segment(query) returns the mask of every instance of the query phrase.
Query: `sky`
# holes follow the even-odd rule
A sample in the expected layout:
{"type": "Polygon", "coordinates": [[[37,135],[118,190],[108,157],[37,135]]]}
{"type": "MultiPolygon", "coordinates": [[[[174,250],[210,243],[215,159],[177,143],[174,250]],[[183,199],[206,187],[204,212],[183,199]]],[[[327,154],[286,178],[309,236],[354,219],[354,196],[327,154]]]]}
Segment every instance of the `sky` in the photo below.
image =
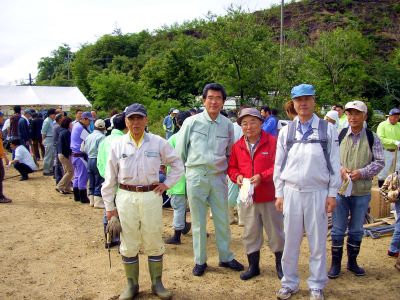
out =
{"type": "Polygon", "coordinates": [[[65,43],[69,45],[73,51],[78,50],[82,44],[93,43],[102,35],[112,33],[113,29],[120,28],[125,33],[134,33],[146,29],[151,31],[165,25],[180,24],[186,21],[205,17],[209,11],[218,15],[223,15],[231,4],[236,6],[240,5],[244,10],[253,11],[268,8],[273,4],[279,5],[281,0],[111,0],[0,0],[0,85],[17,85],[23,80],[27,81],[30,72],[35,79],[37,72],[37,64],[41,57],[50,56],[52,51],[65,43]]]}

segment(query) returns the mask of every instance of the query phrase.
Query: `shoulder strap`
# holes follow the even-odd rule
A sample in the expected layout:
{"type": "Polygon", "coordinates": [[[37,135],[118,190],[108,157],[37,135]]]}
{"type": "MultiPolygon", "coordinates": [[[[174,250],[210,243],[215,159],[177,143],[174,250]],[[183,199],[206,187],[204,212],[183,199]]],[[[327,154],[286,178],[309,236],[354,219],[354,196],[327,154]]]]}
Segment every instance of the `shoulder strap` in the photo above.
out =
{"type": "Polygon", "coordinates": [[[373,132],[367,128],[366,129],[366,133],[368,142],[372,155],[372,162],[374,159],[373,151],[374,137],[373,132]]]}
{"type": "Polygon", "coordinates": [[[323,150],[324,155],[327,165],[328,171],[329,169],[330,174],[334,174],[332,166],[330,160],[328,150],[328,137],[327,133],[328,127],[328,123],[326,120],[320,119],[319,122],[318,132],[319,136],[320,143],[323,150]]]}
{"type": "Polygon", "coordinates": [[[344,128],[340,131],[338,138],[339,142],[339,146],[346,135],[348,131],[348,127],[344,128]]]}
{"type": "Polygon", "coordinates": [[[288,123],[288,129],[286,143],[286,150],[284,154],[284,158],[282,162],[281,168],[281,172],[283,171],[286,165],[288,154],[294,143],[295,136],[296,132],[296,130],[295,126],[296,122],[293,121],[288,123]]]}

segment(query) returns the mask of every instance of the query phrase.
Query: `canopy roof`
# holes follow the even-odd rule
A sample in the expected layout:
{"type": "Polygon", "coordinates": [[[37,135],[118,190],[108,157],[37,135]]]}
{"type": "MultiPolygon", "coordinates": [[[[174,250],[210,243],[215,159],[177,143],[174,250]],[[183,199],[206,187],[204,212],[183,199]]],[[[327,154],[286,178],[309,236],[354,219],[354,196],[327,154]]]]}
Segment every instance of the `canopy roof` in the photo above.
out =
{"type": "Polygon", "coordinates": [[[0,86],[0,105],[43,105],[50,106],[48,105],[81,106],[91,106],[91,104],[77,87],[66,87],[44,86],[0,86]]]}

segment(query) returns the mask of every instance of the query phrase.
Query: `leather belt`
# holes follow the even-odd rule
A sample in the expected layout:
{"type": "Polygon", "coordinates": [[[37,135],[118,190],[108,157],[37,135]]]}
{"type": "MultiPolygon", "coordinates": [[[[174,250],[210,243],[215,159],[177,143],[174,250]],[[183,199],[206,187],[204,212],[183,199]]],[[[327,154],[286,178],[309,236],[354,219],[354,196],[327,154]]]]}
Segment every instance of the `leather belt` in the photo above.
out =
{"type": "Polygon", "coordinates": [[[397,150],[393,149],[384,149],[387,151],[391,152],[395,152],[397,150]]]}
{"type": "Polygon", "coordinates": [[[133,185],[119,184],[119,188],[121,188],[121,189],[133,192],[147,192],[152,191],[158,186],[154,184],[150,185],[133,185]]]}
{"type": "Polygon", "coordinates": [[[86,155],[83,153],[72,153],[71,155],[74,157],[83,157],[86,155]]]}

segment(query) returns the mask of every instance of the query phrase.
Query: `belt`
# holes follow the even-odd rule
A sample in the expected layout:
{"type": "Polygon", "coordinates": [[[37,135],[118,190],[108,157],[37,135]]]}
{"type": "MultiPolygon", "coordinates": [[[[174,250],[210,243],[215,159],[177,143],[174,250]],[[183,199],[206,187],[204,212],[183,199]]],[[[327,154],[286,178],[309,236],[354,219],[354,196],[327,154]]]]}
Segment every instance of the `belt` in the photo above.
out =
{"type": "Polygon", "coordinates": [[[119,188],[121,188],[121,189],[133,192],[146,192],[153,191],[157,186],[156,184],[148,185],[133,185],[119,184],[119,188]]]}
{"type": "Polygon", "coordinates": [[[74,157],[83,157],[86,155],[83,153],[72,153],[71,155],[74,157]]]}
{"type": "Polygon", "coordinates": [[[393,149],[385,149],[385,151],[391,152],[395,152],[397,150],[393,149]]]}

